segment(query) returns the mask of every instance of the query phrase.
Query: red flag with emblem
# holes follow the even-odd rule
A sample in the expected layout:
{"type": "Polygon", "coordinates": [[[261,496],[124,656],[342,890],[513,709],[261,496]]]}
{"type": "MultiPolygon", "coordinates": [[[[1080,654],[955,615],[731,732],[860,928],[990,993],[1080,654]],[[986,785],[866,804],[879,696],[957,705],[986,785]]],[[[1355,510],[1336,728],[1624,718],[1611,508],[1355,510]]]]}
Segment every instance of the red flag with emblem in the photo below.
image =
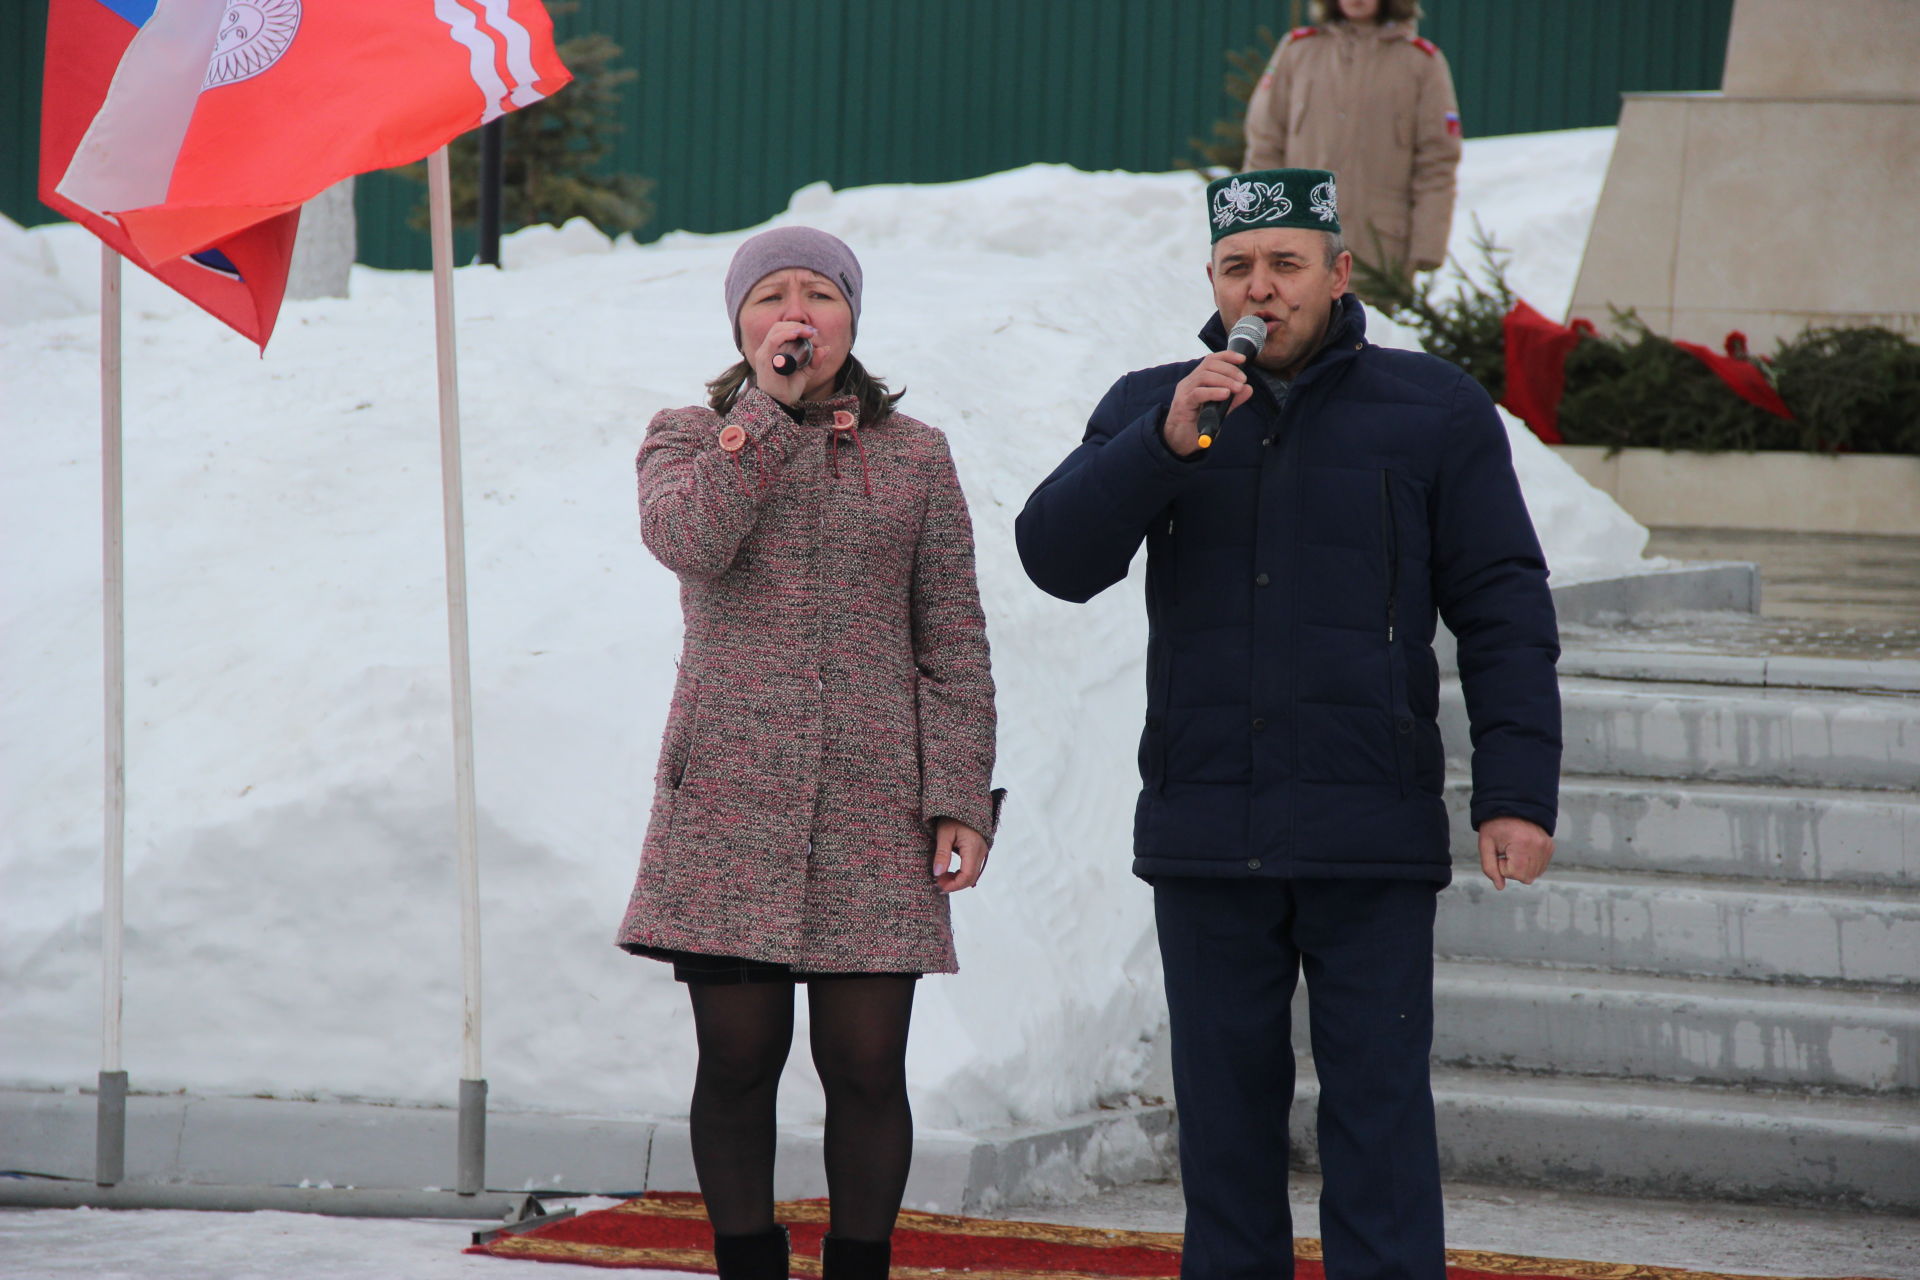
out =
{"type": "Polygon", "coordinates": [[[277,315],[300,204],[347,176],[415,161],[485,121],[548,96],[571,79],[555,51],[551,21],[539,0],[425,0],[407,4],[341,0],[52,0],[49,16],[40,177],[42,200],[88,227],[119,252],[264,347],[277,315]]]}

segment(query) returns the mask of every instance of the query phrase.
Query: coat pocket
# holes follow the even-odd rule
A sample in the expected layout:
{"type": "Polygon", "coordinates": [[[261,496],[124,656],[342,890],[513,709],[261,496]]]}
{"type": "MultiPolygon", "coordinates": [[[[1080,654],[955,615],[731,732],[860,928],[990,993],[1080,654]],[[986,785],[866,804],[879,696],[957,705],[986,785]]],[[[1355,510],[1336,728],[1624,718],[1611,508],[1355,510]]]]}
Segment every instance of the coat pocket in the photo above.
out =
{"type": "Polygon", "coordinates": [[[1140,761],[1144,785],[1156,791],[1164,790],[1167,772],[1170,705],[1173,660],[1170,648],[1160,655],[1160,661],[1154,675],[1156,697],[1149,699],[1140,761]]]}
{"type": "Polygon", "coordinates": [[[696,682],[692,701],[686,712],[681,730],[671,748],[667,774],[669,785],[676,792],[681,788],[695,760],[699,742],[704,701],[704,687],[696,682]]]}

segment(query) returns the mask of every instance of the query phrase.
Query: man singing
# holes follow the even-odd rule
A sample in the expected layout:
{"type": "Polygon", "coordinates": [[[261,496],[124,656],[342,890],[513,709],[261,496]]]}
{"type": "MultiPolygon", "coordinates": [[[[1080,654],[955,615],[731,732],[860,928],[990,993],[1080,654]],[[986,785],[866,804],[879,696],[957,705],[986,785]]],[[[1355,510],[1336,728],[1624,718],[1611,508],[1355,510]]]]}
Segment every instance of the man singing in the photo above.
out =
{"type": "Polygon", "coordinates": [[[1516,479],[1503,426],[1480,385],[1445,360],[1369,344],[1340,234],[1332,173],[1278,168],[1215,181],[1207,189],[1213,244],[1207,270],[1218,310],[1199,335],[1213,354],[1124,375],[1095,408],[1082,442],[1032,495],[1016,526],[1026,572],[1048,593],[1080,603],[1122,579],[1143,539],[1147,545],[1148,682],[1133,870],[1152,885],[1167,990],[1186,1207],[1185,1280],[1277,1280],[1293,1273],[1286,1175],[1291,1093],[1290,998],[1304,968],[1319,1089],[1318,1133],[1326,1271],[1331,1280],[1444,1277],[1442,1210],[1429,1069],[1435,897],[1450,878],[1434,637],[1437,613],[1455,634],[1473,744],[1472,817],[1483,871],[1496,887],[1533,882],[1551,860],[1560,749],[1556,627],[1544,560],[1516,479]],[[1251,315],[1266,323],[1265,341],[1250,360],[1226,348],[1229,326],[1251,315]],[[1225,417],[1204,434],[1203,407],[1225,417]]]}

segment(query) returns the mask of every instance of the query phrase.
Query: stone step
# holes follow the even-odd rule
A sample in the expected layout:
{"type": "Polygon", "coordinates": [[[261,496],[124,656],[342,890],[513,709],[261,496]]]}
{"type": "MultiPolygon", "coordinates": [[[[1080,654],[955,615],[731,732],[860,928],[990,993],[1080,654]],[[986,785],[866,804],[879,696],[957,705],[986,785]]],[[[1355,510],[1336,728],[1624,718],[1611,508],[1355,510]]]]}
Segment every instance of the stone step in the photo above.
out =
{"type": "MultiPolygon", "coordinates": [[[[1631,682],[1580,677],[1562,678],[1564,774],[1766,783],[1795,786],[1913,790],[1920,786],[1920,698],[1912,695],[1631,682]]],[[[1464,777],[1469,738],[1458,682],[1448,682],[1441,694],[1441,725],[1455,772],[1464,777]]]]}
{"type": "Polygon", "coordinates": [[[1533,885],[1496,890],[1476,871],[1460,875],[1442,897],[1436,927],[1437,950],[1443,958],[1560,964],[1611,970],[1787,982],[1832,982],[1920,988],[1920,891],[1724,882],[1582,870],[1553,872],[1533,885]]]}
{"type": "Polygon", "coordinates": [[[1694,683],[1758,687],[1920,693],[1920,661],[1909,659],[1849,659],[1815,655],[1715,652],[1569,643],[1557,665],[1562,677],[1582,676],[1616,680],[1694,683]]]}
{"type": "MultiPolygon", "coordinates": [[[[1441,1070],[1433,1077],[1443,1171],[1451,1178],[1625,1194],[1841,1206],[1907,1213],[1920,1211],[1920,1113],[1907,1099],[1821,1097],[1807,1093],[1645,1082],[1598,1081],[1507,1072],[1441,1070]]],[[[1294,1162],[1316,1168],[1313,1127],[1320,1089],[1303,1066],[1291,1120],[1294,1162]]]]}
{"type": "MultiPolygon", "coordinates": [[[[1920,993],[1775,986],[1718,979],[1683,979],[1576,969],[1446,960],[1435,971],[1435,1065],[1671,1081],[1920,1095],[1920,993]]],[[[1295,999],[1294,1040],[1303,1053],[1309,1046],[1304,990],[1295,999]]]]}
{"type": "MultiPolygon", "coordinates": [[[[1618,777],[1571,776],[1562,780],[1555,866],[1722,877],[1920,888],[1920,796],[1899,792],[1775,787],[1762,784],[1662,782],[1618,777]]],[[[1468,819],[1469,783],[1457,780],[1447,788],[1455,849],[1464,862],[1474,856],[1478,843],[1468,819]]]]}

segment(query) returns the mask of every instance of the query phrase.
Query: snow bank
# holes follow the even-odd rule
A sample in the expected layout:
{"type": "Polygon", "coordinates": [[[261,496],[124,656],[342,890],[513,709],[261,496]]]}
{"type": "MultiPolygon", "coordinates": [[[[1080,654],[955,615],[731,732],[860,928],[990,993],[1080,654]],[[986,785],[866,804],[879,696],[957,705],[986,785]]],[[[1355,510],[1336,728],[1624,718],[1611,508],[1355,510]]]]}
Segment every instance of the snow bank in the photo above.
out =
{"type": "MultiPolygon", "coordinates": [[[[131,271],[126,344],[129,811],[126,1061],[137,1088],[449,1101],[459,1069],[459,993],[430,291],[424,275],[356,270],[352,299],[289,303],[267,357],[131,271]]],[[[1188,354],[1209,307],[1198,183],[1191,175],[1086,174],[1042,165],[953,186],[800,191],[788,216],[844,234],[867,268],[862,356],[908,394],[905,408],[949,432],[973,509],[1002,702],[1001,778],[1014,792],[989,876],[955,903],[963,974],[923,984],[909,1066],[918,1118],[930,1128],[1042,1121],[1137,1087],[1163,1016],[1147,892],[1127,874],[1144,637],[1137,580],[1082,608],[1043,597],[1019,573],[1010,524],[1027,493],[1076,440],[1091,406],[1120,371],[1188,354]]],[[[509,271],[464,270],[458,281],[486,949],[486,1070],[498,1105],[683,1115],[694,1061],[685,1001],[662,966],[619,954],[610,942],[633,875],[679,633],[675,585],[637,539],[631,458],[652,413],[696,399],[702,379],[731,361],[720,279],[740,236],[674,235],[644,248],[551,232],[509,271]]],[[[0,880],[0,1084],[69,1086],[97,1069],[100,648],[95,324],[23,310],[9,287],[0,347],[9,464],[0,474],[0,880]]],[[[1591,211],[1610,134],[1469,144],[1466,193],[1513,242],[1591,211]],[[1509,171],[1561,165],[1585,176],[1478,200],[1482,155],[1509,171]]],[[[1519,450],[1527,490],[1556,564],[1625,565],[1640,549],[1591,490],[1543,450],[1519,450]]],[[[85,232],[54,226],[24,237],[65,282],[90,270],[85,232]]],[[[819,1115],[818,1087],[797,1052],[782,1104],[790,1120],[819,1115]]]]}
{"type": "MultiPolygon", "coordinates": [[[[76,285],[62,278],[59,263],[46,236],[29,231],[0,214],[0,323],[10,324],[42,319],[71,316],[98,310],[98,269],[96,265],[92,287],[96,292],[90,306],[76,285]]],[[[96,248],[95,263],[100,259],[96,248]]]]}

